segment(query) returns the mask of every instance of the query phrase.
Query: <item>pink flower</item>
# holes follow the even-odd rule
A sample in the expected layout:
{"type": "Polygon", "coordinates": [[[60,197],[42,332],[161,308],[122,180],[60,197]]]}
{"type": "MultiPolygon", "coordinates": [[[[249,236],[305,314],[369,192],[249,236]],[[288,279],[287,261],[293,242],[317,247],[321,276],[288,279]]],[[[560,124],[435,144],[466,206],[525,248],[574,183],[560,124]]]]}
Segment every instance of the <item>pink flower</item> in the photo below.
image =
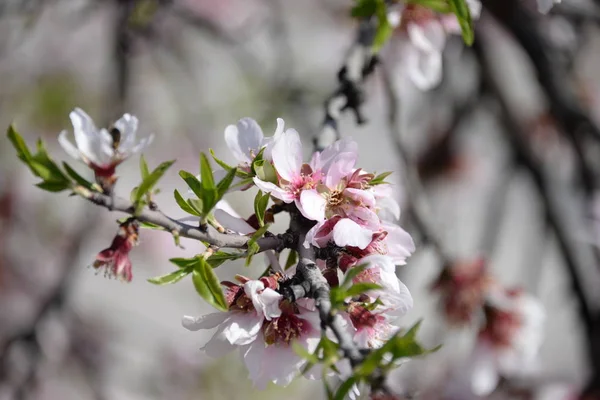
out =
{"type": "Polygon", "coordinates": [[[203,348],[210,357],[218,357],[232,350],[237,346],[247,345],[256,340],[265,321],[269,321],[280,316],[281,312],[279,305],[282,296],[271,288],[266,286],[264,281],[246,280],[245,282],[242,286],[231,283],[225,283],[228,287],[226,296],[229,306],[229,311],[225,313],[214,313],[199,317],[184,316],[182,323],[186,329],[194,331],[201,329],[211,329],[217,327],[216,332],[203,348]]]}
{"type": "Polygon", "coordinates": [[[244,361],[249,371],[249,377],[257,388],[264,389],[269,381],[278,385],[285,386],[291,382],[306,364],[306,360],[300,356],[292,349],[291,342],[296,341],[310,352],[314,352],[320,340],[321,334],[319,317],[314,307],[306,308],[298,302],[293,304],[284,301],[282,305],[282,312],[281,316],[272,320],[264,325],[256,340],[242,350],[244,361]]]}
{"type": "Polygon", "coordinates": [[[364,249],[371,243],[374,234],[373,231],[360,225],[351,219],[339,216],[335,216],[331,218],[320,222],[310,229],[306,236],[304,244],[305,247],[312,245],[323,248],[331,242],[340,247],[352,246],[360,249],[364,249]]]}
{"type": "Polygon", "coordinates": [[[132,281],[132,264],[129,258],[129,253],[133,247],[138,244],[139,225],[137,221],[130,219],[121,224],[117,234],[113,240],[110,247],[101,251],[97,256],[93,266],[95,269],[104,268],[106,276],[115,277],[128,282],[132,281]]]}
{"type": "Polygon", "coordinates": [[[76,147],[67,139],[67,131],[61,132],[58,139],[59,143],[70,156],[82,161],[92,168],[98,178],[109,179],[113,177],[116,166],[132,155],[140,151],[152,142],[153,136],[143,139],[137,144],[135,143],[138,119],[130,114],[125,114],[117,121],[109,131],[102,129],[98,130],[89,115],[79,108],[75,108],[69,115],[73,125],[76,147]]]}

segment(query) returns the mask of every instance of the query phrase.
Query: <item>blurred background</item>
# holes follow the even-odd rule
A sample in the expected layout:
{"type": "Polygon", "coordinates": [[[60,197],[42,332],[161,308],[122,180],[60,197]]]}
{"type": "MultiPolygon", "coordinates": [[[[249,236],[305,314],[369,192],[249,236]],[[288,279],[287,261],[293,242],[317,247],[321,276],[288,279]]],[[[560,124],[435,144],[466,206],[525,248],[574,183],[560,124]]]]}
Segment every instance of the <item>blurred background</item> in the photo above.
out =
{"type": "MultiPolygon", "coordinates": [[[[403,225],[417,242],[417,252],[398,273],[414,295],[415,308],[401,322],[407,326],[423,318],[422,340],[429,345],[445,344],[441,351],[410,364],[397,379],[410,391],[425,393],[442,384],[472,348],[476,329],[450,329],[440,318],[438,298],[429,290],[445,261],[411,216],[415,200],[426,206],[428,224],[451,259],[462,263],[484,258],[496,277],[506,286],[520,286],[540,298],[547,310],[545,337],[536,369],[528,375],[504,382],[490,398],[567,399],[598,383],[600,356],[600,272],[599,268],[600,210],[596,191],[599,168],[600,78],[600,11],[592,1],[565,0],[548,15],[540,15],[530,0],[488,1],[476,26],[476,46],[467,49],[458,35],[449,39],[444,54],[444,74],[441,86],[424,93],[406,78],[401,55],[406,38],[399,28],[380,55],[381,66],[364,84],[366,124],[358,125],[350,112],[341,119],[339,131],[360,143],[360,166],[369,171],[394,171],[395,194],[403,206],[403,225]],[[392,108],[396,112],[394,126],[389,125],[392,108]],[[402,179],[413,171],[417,181],[402,179]],[[390,102],[390,89],[400,101],[390,102]]],[[[100,127],[108,125],[126,111],[140,118],[139,136],[156,135],[145,155],[151,167],[175,157],[178,161],[162,181],[156,201],[169,216],[184,217],[172,199],[172,190],[185,190],[177,170],[198,171],[198,153],[211,148],[226,161],[234,161],[223,141],[223,128],[243,117],[253,117],[270,136],[278,116],[302,134],[307,158],[324,116],[323,103],[337,87],[336,75],[356,35],[357,22],[350,17],[351,0],[0,0],[0,127],[14,123],[29,145],[42,136],[56,160],[68,159],[55,139],[62,129],[72,130],[68,115],[76,105],[87,111],[100,127]]],[[[288,388],[270,387],[265,392],[255,391],[238,356],[232,354],[214,361],[199,351],[211,333],[185,331],[180,317],[211,312],[188,281],[158,288],[145,280],[172,270],[167,258],[191,256],[203,250],[198,243],[182,239],[183,249],[176,248],[170,235],[143,230],[140,245],[133,250],[134,278],[131,284],[105,278],[90,268],[96,254],[111,243],[119,216],[64,194],[54,195],[34,188],[35,179],[17,159],[7,139],[0,139],[0,399],[136,399],[325,398],[321,383],[299,379],[288,388]]],[[[119,167],[118,193],[126,195],[140,180],[136,157],[119,167]]],[[[257,257],[248,271],[239,263],[218,269],[222,280],[239,273],[250,276],[264,270],[263,258],[257,257]]],[[[232,195],[232,204],[243,217],[252,214],[251,192],[232,195]]],[[[275,232],[285,230],[286,221],[278,221],[275,232]]]]}

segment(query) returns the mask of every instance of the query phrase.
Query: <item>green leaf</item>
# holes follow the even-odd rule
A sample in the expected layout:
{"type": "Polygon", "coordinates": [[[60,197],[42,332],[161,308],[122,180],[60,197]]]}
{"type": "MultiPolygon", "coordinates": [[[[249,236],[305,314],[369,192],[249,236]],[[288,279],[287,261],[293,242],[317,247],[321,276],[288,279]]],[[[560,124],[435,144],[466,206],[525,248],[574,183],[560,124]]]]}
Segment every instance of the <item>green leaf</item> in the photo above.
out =
{"type": "Polygon", "coordinates": [[[209,149],[209,151],[215,162],[225,170],[230,171],[228,170],[234,169],[234,167],[225,163],[225,162],[216,157],[215,153],[213,149],[209,149]]]}
{"type": "Polygon", "coordinates": [[[353,283],[353,279],[362,272],[364,271],[367,266],[367,264],[363,264],[352,267],[348,270],[347,271],[343,281],[341,285],[339,286],[346,287],[350,287],[353,283]]]}
{"type": "Polygon", "coordinates": [[[200,153],[200,178],[202,185],[205,190],[215,189],[216,188],[212,171],[212,166],[211,168],[210,162],[204,153],[200,153]]]}
{"type": "Polygon", "coordinates": [[[242,256],[241,254],[227,253],[222,251],[218,251],[214,253],[206,260],[212,268],[216,268],[221,265],[225,262],[231,260],[235,260],[241,258],[242,256]]]}
{"type": "Polygon", "coordinates": [[[148,282],[158,285],[163,285],[176,283],[191,273],[195,269],[193,264],[177,270],[165,275],[153,278],[148,279],[148,282]]]}
{"type": "Polygon", "coordinates": [[[391,172],[384,172],[374,177],[369,183],[372,187],[373,186],[381,184],[386,184],[389,182],[385,182],[385,178],[386,178],[393,173],[391,172]]]}
{"type": "Polygon", "coordinates": [[[371,290],[375,290],[383,288],[382,287],[382,286],[374,283],[362,282],[361,283],[357,283],[352,286],[348,289],[347,288],[346,293],[347,297],[352,297],[357,296],[371,290]]]}
{"type": "Polygon", "coordinates": [[[465,43],[469,46],[473,45],[474,38],[474,34],[473,25],[471,17],[469,8],[466,0],[449,0],[450,6],[453,12],[456,16],[460,25],[463,39],[465,43]]]}
{"type": "Polygon", "coordinates": [[[270,196],[268,193],[263,195],[260,189],[255,196],[254,205],[254,211],[260,227],[264,226],[264,220],[265,214],[270,196]]]}
{"type": "Polygon", "coordinates": [[[142,180],[145,180],[149,175],[149,169],[147,163],[143,154],[141,154],[140,159],[140,169],[142,180]]]}
{"type": "Polygon", "coordinates": [[[7,128],[7,135],[9,139],[12,143],[17,152],[17,156],[24,162],[29,165],[29,161],[31,158],[31,154],[24,140],[20,134],[16,130],[12,124],[7,128]]]}
{"type": "Polygon", "coordinates": [[[436,12],[446,14],[453,12],[447,0],[410,0],[405,3],[412,4],[416,4],[430,9],[436,12]]]}
{"type": "Polygon", "coordinates": [[[277,183],[277,173],[273,165],[269,161],[265,160],[258,160],[253,163],[253,168],[258,178],[266,182],[277,183]]]}
{"type": "Polygon", "coordinates": [[[192,258],[173,258],[169,259],[170,262],[174,264],[180,268],[193,267],[198,261],[198,257],[194,257],[192,258]]]}
{"type": "Polygon", "coordinates": [[[187,202],[190,207],[201,217],[201,221],[202,221],[202,217],[206,217],[208,215],[204,213],[204,204],[202,200],[198,199],[188,199],[187,202]]]}
{"type": "Polygon", "coordinates": [[[252,177],[248,177],[241,180],[241,181],[230,187],[231,190],[246,186],[250,184],[253,184],[253,179],[252,177]]]}
{"type": "Polygon", "coordinates": [[[202,298],[211,305],[221,311],[227,311],[228,309],[227,303],[223,292],[221,288],[221,284],[212,267],[208,264],[204,258],[199,258],[197,263],[194,268],[192,277],[195,288],[202,298]]]}
{"type": "Polygon", "coordinates": [[[186,182],[188,186],[196,196],[200,199],[203,197],[202,192],[203,189],[201,184],[199,180],[192,174],[186,171],[180,169],[179,173],[180,177],[186,182]]]}
{"type": "Polygon", "coordinates": [[[352,8],[351,13],[351,17],[360,17],[364,18],[369,17],[375,14],[377,7],[377,0],[359,0],[356,5],[352,8]]]}
{"type": "Polygon", "coordinates": [[[179,192],[175,189],[174,192],[174,196],[177,203],[181,209],[189,214],[196,216],[201,216],[201,214],[184,199],[179,192]]]}
{"type": "Polygon", "coordinates": [[[44,182],[37,183],[36,186],[44,190],[51,192],[59,192],[70,188],[71,186],[70,182],[60,181],[42,181],[44,182]]]}
{"type": "MultiPolygon", "coordinates": [[[[144,178],[142,182],[136,191],[134,202],[137,203],[140,201],[145,194],[152,190],[152,189],[164,174],[175,161],[176,160],[171,161],[163,162],[148,175],[144,178]]],[[[142,176],[144,173],[142,169],[142,176]]],[[[143,157],[140,159],[143,160],[143,157]]]]}
{"type": "Polygon", "coordinates": [[[225,195],[227,191],[230,187],[236,174],[237,168],[234,168],[229,170],[227,174],[217,185],[218,200],[219,200],[225,195]]]}
{"type": "Polygon", "coordinates": [[[376,0],[376,13],[378,20],[378,24],[377,28],[373,42],[373,51],[378,52],[383,46],[391,36],[393,32],[393,26],[389,22],[387,18],[387,10],[386,5],[384,0],[376,0]]]}
{"type": "Polygon", "coordinates": [[[354,384],[357,383],[357,380],[353,375],[346,380],[342,383],[336,392],[334,398],[334,400],[344,400],[354,384]]]}
{"type": "Polygon", "coordinates": [[[286,270],[293,266],[297,264],[298,260],[298,254],[295,250],[291,249],[288,255],[288,257],[285,264],[284,270],[286,270]]]}
{"type": "Polygon", "coordinates": [[[66,171],[67,174],[79,185],[91,190],[94,190],[93,185],[92,183],[88,181],[77,173],[76,171],[65,162],[63,162],[63,166],[66,171]]]}
{"type": "Polygon", "coordinates": [[[295,352],[302,358],[306,360],[312,365],[319,363],[320,360],[316,354],[310,352],[296,340],[295,339],[292,343],[292,347],[295,352]]]}
{"type": "Polygon", "coordinates": [[[260,251],[260,247],[257,242],[258,239],[263,236],[268,229],[270,225],[264,225],[257,230],[251,237],[248,242],[247,247],[247,256],[245,266],[249,266],[251,262],[253,256],[260,251]]]}
{"type": "Polygon", "coordinates": [[[40,138],[37,142],[37,153],[30,158],[30,166],[34,169],[34,173],[45,181],[55,181],[71,182],[69,178],[65,174],[49,156],[44,146],[44,145],[40,138]]]}

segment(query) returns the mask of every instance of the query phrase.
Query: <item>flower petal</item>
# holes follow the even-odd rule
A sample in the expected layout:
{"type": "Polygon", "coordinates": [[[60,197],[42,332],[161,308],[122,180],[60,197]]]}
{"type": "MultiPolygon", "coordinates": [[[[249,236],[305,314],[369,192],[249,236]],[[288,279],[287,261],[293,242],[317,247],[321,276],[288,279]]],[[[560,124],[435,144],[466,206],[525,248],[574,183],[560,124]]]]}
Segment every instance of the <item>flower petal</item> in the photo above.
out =
{"type": "Polygon", "coordinates": [[[138,127],[139,122],[137,117],[127,113],[114,123],[114,127],[118,129],[121,135],[121,139],[119,145],[119,151],[125,153],[131,150],[135,144],[136,134],[138,127]]]}
{"type": "Polygon", "coordinates": [[[337,223],[333,229],[333,239],[336,244],[341,247],[350,246],[357,247],[364,250],[370,243],[372,239],[373,233],[371,230],[363,228],[355,222],[347,218],[343,218],[337,223]]]}
{"type": "Polygon", "coordinates": [[[261,190],[266,193],[270,193],[274,197],[279,199],[287,203],[294,201],[294,195],[290,192],[270,182],[263,181],[256,177],[254,177],[253,180],[256,186],[261,190]]]}
{"type": "Polygon", "coordinates": [[[303,215],[310,220],[321,221],[325,219],[325,209],[327,201],[324,197],[315,190],[305,190],[301,192],[300,199],[295,202],[298,208],[303,215]]]}
{"type": "Polygon", "coordinates": [[[217,326],[225,321],[229,317],[228,313],[218,312],[220,313],[213,313],[198,317],[186,316],[182,317],[182,323],[183,327],[187,329],[192,331],[196,331],[202,329],[211,329],[217,326]]]}
{"type": "Polygon", "coordinates": [[[255,340],[264,320],[263,315],[253,312],[235,312],[231,314],[229,319],[223,323],[224,327],[223,332],[229,342],[234,345],[245,345],[250,343],[255,340]]]}
{"type": "Polygon", "coordinates": [[[277,172],[281,177],[287,181],[291,182],[296,178],[300,176],[300,172],[302,165],[303,151],[301,142],[298,133],[292,129],[287,129],[276,142],[273,148],[272,156],[274,165],[277,172]]]}
{"type": "Polygon", "coordinates": [[[71,142],[67,137],[67,130],[63,131],[59,134],[58,139],[59,143],[63,148],[69,155],[70,156],[78,160],[81,160],[81,156],[79,151],[71,142]]]}
{"type": "Polygon", "coordinates": [[[263,145],[263,138],[264,136],[262,130],[256,121],[250,118],[242,118],[237,123],[237,125],[230,125],[225,128],[225,138],[227,145],[239,162],[250,164],[252,161],[263,145]]]}

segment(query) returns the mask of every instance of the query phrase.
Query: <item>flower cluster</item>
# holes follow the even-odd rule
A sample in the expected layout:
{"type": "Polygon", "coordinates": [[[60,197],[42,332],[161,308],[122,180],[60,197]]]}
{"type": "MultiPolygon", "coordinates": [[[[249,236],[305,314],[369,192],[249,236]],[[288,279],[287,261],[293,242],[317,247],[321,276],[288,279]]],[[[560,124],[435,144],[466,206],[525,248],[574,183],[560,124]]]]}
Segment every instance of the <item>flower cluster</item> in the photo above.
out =
{"type": "MultiPolygon", "coordinates": [[[[390,221],[400,217],[400,206],[392,199],[390,186],[384,180],[385,175],[375,176],[356,167],[358,148],[356,143],[347,139],[338,141],[322,151],[314,154],[308,164],[303,161],[303,150],[299,134],[293,129],[284,130],[283,121],[279,119],[274,137],[266,138],[256,122],[247,118],[225,129],[226,142],[243,172],[253,176],[250,184],[238,186],[244,190],[253,185],[269,194],[276,204],[286,205],[309,229],[301,247],[332,250],[329,255],[316,261],[331,286],[337,285],[341,277],[353,284],[370,284],[367,291],[346,297],[342,314],[345,328],[361,349],[378,348],[399,330],[394,322],[412,308],[412,298],[407,288],[395,275],[395,266],[404,264],[415,248],[411,236],[399,226],[390,221]]],[[[310,352],[314,351],[321,338],[321,324],[312,299],[291,300],[282,296],[282,286],[289,283],[294,273],[294,267],[256,280],[238,277],[239,283],[225,282],[228,311],[198,318],[184,317],[183,325],[190,330],[218,328],[204,348],[208,355],[220,356],[226,351],[238,348],[250,372],[250,377],[258,388],[270,382],[286,386],[301,371],[306,361],[294,352],[291,343],[297,342],[310,352]]],[[[223,225],[234,226],[235,215],[223,207],[214,214],[223,225]]],[[[235,230],[244,224],[238,218],[235,230]]]]}

